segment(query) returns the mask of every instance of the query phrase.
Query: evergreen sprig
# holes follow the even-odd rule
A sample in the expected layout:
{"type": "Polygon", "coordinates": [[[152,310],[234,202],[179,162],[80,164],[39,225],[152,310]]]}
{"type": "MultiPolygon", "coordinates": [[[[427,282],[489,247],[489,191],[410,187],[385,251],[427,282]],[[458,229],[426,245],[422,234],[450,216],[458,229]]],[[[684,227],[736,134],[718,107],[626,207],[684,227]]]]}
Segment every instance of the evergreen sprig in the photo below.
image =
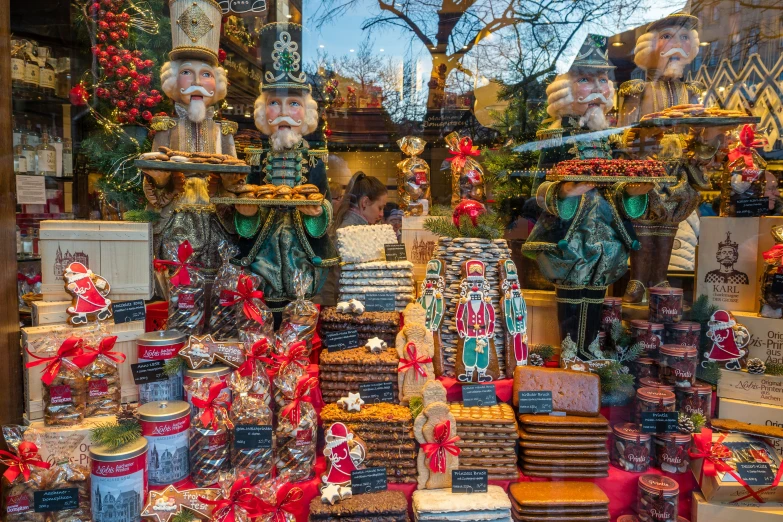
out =
{"type": "Polygon", "coordinates": [[[700,433],[702,429],[706,424],[706,420],[705,416],[699,413],[695,413],[690,416],[691,421],[694,427],[693,433],[700,433]]]}
{"type": "Polygon", "coordinates": [[[491,240],[501,238],[504,232],[504,227],[497,215],[489,212],[478,216],[476,225],[473,224],[469,216],[465,215],[460,217],[460,224],[459,228],[455,226],[452,220],[433,217],[426,219],[424,223],[424,228],[434,234],[442,237],[457,238],[474,238],[491,240]]]}
{"type": "Polygon", "coordinates": [[[423,398],[416,396],[410,398],[409,403],[409,408],[411,412],[413,420],[420,414],[423,409],[423,398]]]}
{"type": "Polygon", "coordinates": [[[704,363],[697,368],[697,378],[705,382],[715,385],[717,385],[721,376],[720,368],[721,369],[720,365],[716,362],[709,361],[709,362],[704,363]]]}
{"type": "Polygon", "coordinates": [[[779,376],[783,375],[783,363],[776,362],[772,361],[765,362],[766,369],[765,374],[768,375],[779,376]]]}
{"type": "Polygon", "coordinates": [[[130,210],[124,213],[123,216],[124,220],[134,222],[148,222],[155,223],[161,219],[160,213],[152,210],[142,209],[136,210],[130,210]]]}
{"type": "Polygon", "coordinates": [[[167,360],[164,364],[164,373],[169,376],[177,375],[185,366],[185,361],[180,357],[174,357],[167,360]]]}
{"type": "Polygon", "coordinates": [[[171,522],[195,522],[199,520],[193,514],[183,508],[182,510],[172,516],[169,520],[171,522]]]}
{"type": "Polygon", "coordinates": [[[91,429],[91,439],[93,443],[105,446],[112,449],[117,449],[138,439],[141,435],[141,427],[139,422],[134,420],[112,423],[102,423],[97,425],[91,429]]]}
{"type": "Polygon", "coordinates": [[[453,213],[453,209],[448,205],[435,204],[430,208],[429,215],[435,217],[442,217],[446,216],[451,217],[453,213]]]}
{"type": "Polygon", "coordinates": [[[549,345],[536,345],[531,347],[530,353],[532,354],[534,353],[539,355],[545,363],[551,359],[555,354],[555,350],[553,346],[549,345]]]}
{"type": "Polygon", "coordinates": [[[423,227],[427,230],[436,235],[442,237],[446,237],[453,238],[460,237],[460,232],[450,219],[442,219],[438,217],[430,217],[425,219],[423,227]]]}
{"type": "Polygon", "coordinates": [[[621,362],[613,360],[593,370],[600,378],[601,382],[601,388],[603,393],[610,394],[622,389],[626,389],[634,384],[634,376],[627,371],[627,367],[623,366],[621,362]]]}

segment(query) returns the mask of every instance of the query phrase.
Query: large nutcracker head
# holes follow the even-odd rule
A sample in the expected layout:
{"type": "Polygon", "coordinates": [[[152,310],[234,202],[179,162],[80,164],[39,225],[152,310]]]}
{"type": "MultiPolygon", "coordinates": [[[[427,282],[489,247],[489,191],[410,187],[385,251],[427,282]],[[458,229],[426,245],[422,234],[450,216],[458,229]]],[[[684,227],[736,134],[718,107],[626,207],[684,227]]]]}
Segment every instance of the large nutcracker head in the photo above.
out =
{"type": "Polygon", "coordinates": [[[270,138],[270,144],[274,150],[285,150],[298,145],[302,137],[316,130],[318,125],[318,108],[310,93],[311,89],[305,73],[301,70],[302,60],[301,52],[302,26],[294,23],[279,22],[266,25],[261,32],[261,44],[263,56],[263,77],[260,94],[255,103],[254,115],[256,127],[270,138]]]}
{"type": "Polygon", "coordinates": [[[648,77],[652,79],[661,78],[678,79],[682,77],[685,67],[693,61],[698,53],[700,43],[698,31],[699,21],[697,17],[683,13],[675,13],[650,24],[646,32],[637,39],[634,58],[636,65],[647,72],[648,77]]]}
{"type": "Polygon", "coordinates": [[[170,61],[165,63],[161,69],[161,79],[162,89],[171,100],[187,108],[188,119],[197,123],[204,121],[209,107],[226,98],[228,84],[225,70],[218,66],[217,56],[219,45],[221,17],[221,10],[217,2],[210,0],[173,0],[170,4],[172,27],[172,50],[169,54],[170,61]]]}
{"type": "Polygon", "coordinates": [[[555,120],[555,125],[559,126],[563,117],[568,116],[578,117],[580,125],[586,126],[592,130],[603,130],[609,126],[604,115],[613,108],[615,88],[610,75],[615,67],[609,63],[606,37],[595,35],[588,35],[569,71],[556,77],[555,81],[547,87],[548,114],[555,120]]]}

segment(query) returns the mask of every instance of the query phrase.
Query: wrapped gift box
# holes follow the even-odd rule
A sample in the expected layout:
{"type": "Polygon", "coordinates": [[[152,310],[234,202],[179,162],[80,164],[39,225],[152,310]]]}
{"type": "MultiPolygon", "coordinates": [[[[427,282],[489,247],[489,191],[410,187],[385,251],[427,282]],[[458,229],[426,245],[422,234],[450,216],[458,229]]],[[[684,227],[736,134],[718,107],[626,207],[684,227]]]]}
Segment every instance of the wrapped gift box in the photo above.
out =
{"type": "MultiPolygon", "coordinates": [[[[719,418],[732,419],[744,422],[766,426],[772,426],[783,427],[783,406],[775,406],[750,402],[739,400],[721,398],[719,401],[719,418]]],[[[783,439],[768,439],[768,441],[776,450],[779,456],[783,457],[783,439]]]]}
{"type": "Polygon", "coordinates": [[[783,362],[783,320],[779,319],[762,317],[754,312],[732,312],[738,322],[744,325],[749,331],[751,338],[748,344],[745,348],[749,351],[748,358],[758,358],[766,362],[775,362],[779,363],[783,362]]]}
{"type": "Polygon", "coordinates": [[[759,375],[741,371],[721,370],[721,377],[718,384],[717,393],[718,397],[772,405],[783,406],[783,376],[759,375]]]}
{"type": "Polygon", "coordinates": [[[63,462],[66,457],[71,464],[78,464],[89,468],[90,462],[88,451],[92,443],[90,439],[90,430],[98,424],[105,423],[112,423],[116,420],[114,416],[89,417],[82,423],[75,426],[62,426],[46,427],[42,421],[34,421],[30,423],[25,434],[25,439],[37,443],[42,460],[50,462],[63,462]]]}
{"type": "Polygon", "coordinates": [[[708,502],[698,490],[694,490],[692,494],[692,522],[780,522],[783,518],[783,505],[776,503],[760,505],[756,503],[741,503],[730,505],[708,502]]]}

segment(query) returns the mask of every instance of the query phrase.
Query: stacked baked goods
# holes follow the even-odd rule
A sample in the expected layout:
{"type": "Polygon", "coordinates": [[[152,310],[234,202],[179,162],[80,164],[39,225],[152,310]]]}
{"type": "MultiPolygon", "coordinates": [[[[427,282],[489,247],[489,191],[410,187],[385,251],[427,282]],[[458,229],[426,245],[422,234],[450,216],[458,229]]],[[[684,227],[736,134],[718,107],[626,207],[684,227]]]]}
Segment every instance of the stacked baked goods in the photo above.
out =
{"type": "Polygon", "coordinates": [[[168,161],[180,163],[199,163],[221,165],[247,166],[245,161],[228,154],[224,154],[201,152],[191,152],[174,150],[164,146],[160,146],[158,152],[151,152],[140,155],[139,159],[151,161],[168,161]]]}
{"type": "Polygon", "coordinates": [[[599,486],[591,482],[565,481],[545,482],[523,482],[511,484],[509,488],[512,517],[515,522],[551,522],[576,521],[609,522],[609,499],[599,486]]]}
{"type": "Polygon", "coordinates": [[[506,402],[491,406],[477,406],[467,407],[459,403],[450,403],[449,408],[459,427],[459,440],[456,445],[461,449],[458,469],[488,469],[488,480],[516,480],[519,476],[516,465],[517,461],[516,453],[517,435],[516,418],[513,410],[506,402]]]}
{"type": "Polygon", "coordinates": [[[387,348],[378,353],[373,353],[365,347],[361,347],[333,352],[322,352],[320,356],[320,382],[324,403],[334,403],[350,392],[358,393],[360,384],[375,382],[391,382],[394,390],[395,397],[398,396],[397,370],[399,359],[395,348],[387,348]]]}
{"type": "Polygon", "coordinates": [[[305,184],[294,187],[284,185],[265,184],[261,185],[245,185],[241,190],[241,197],[245,199],[272,200],[278,200],[291,201],[306,200],[318,203],[324,199],[317,186],[312,184],[305,184]]]}
{"type": "Polygon", "coordinates": [[[336,404],[326,404],[321,413],[322,422],[326,425],[336,422],[342,422],[359,438],[365,443],[368,457],[363,461],[366,467],[385,467],[387,471],[387,481],[394,483],[417,483],[416,459],[417,455],[415,440],[413,434],[413,419],[409,408],[389,403],[376,404],[360,405],[354,408],[341,406],[336,404]]]}
{"type": "Polygon", "coordinates": [[[600,413],[600,378],[595,374],[570,370],[520,366],[515,369],[513,398],[515,407],[519,406],[519,391],[539,391],[558,390],[552,397],[552,408],[554,412],[563,412],[566,416],[525,414],[519,414],[519,428],[520,462],[524,475],[532,477],[563,478],[595,478],[608,476],[609,454],[607,448],[607,440],[610,432],[609,423],[600,413]]]}
{"type": "Polygon", "coordinates": [[[350,497],[332,505],[324,502],[317,496],[310,501],[309,521],[315,521],[376,522],[409,522],[406,496],[401,491],[383,491],[373,493],[367,493],[350,497]]]}
{"type": "Polygon", "coordinates": [[[400,314],[396,312],[364,312],[360,314],[338,312],[336,307],[323,307],[320,316],[320,325],[322,338],[329,332],[334,332],[350,330],[357,330],[359,345],[364,345],[370,338],[377,337],[386,342],[389,346],[393,346],[400,327],[400,314]]]}
{"type": "Polygon", "coordinates": [[[489,485],[486,493],[476,493],[466,494],[452,493],[450,489],[432,489],[418,490],[413,493],[413,509],[415,520],[419,522],[473,522],[479,520],[491,522],[500,522],[511,521],[511,503],[507,494],[501,487],[494,485],[489,485]]]}

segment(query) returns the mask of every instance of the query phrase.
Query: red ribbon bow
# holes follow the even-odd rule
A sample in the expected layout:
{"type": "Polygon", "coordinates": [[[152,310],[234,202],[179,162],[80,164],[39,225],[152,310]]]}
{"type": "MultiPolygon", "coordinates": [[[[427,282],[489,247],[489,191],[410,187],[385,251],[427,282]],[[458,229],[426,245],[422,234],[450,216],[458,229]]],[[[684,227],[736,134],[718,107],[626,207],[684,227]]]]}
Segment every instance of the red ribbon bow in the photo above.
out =
{"type": "Polygon", "coordinates": [[[227,498],[212,500],[199,496],[199,500],[206,504],[214,506],[212,518],[215,522],[236,522],[241,519],[236,514],[237,507],[244,510],[249,518],[253,519],[263,514],[263,502],[253,492],[248,479],[244,477],[236,481],[232,486],[227,498]]]}
{"type": "Polygon", "coordinates": [[[85,368],[94,362],[100,354],[119,364],[126,360],[126,355],[120,352],[112,351],[117,340],[117,336],[112,336],[110,337],[106,337],[101,340],[97,348],[91,349],[87,352],[73,358],[75,364],[81,368],[85,368]]]}
{"type": "Polygon", "coordinates": [[[28,285],[32,286],[42,281],[42,277],[41,274],[37,274],[33,277],[29,277],[24,274],[19,272],[17,276],[18,281],[25,281],[28,285]]]}
{"type": "Polygon", "coordinates": [[[464,137],[459,140],[457,150],[450,150],[449,153],[453,156],[446,158],[446,161],[451,162],[454,167],[461,170],[470,156],[478,157],[481,153],[477,147],[473,147],[473,143],[471,137],[464,137]]]}
{"type": "Polygon", "coordinates": [[[776,265],[778,273],[783,273],[783,244],[777,244],[770,249],[766,251],[762,254],[765,262],[769,264],[776,265]]]}
{"type": "Polygon", "coordinates": [[[292,487],[286,494],[280,502],[279,500],[276,504],[272,504],[264,502],[260,513],[263,515],[272,514],[271,522],[286,522],[286,513],[293,514],[292,510],[303,497],[303,490],[298,487],[292,487]]]}
{"type": "Polygon", "coordinates": [[[195,264],[186,263],[193,253],[193,248],[189,241],[185,240],[178,246],[177,255],[178,261],[161,260],[159,259],[154,260],[154,267],[157,271],[161,271],[170,266],[177,267],[176,271],[170,278],[170,284],[173,286],[187,286],[191,284],[191,276],[189,270],[195,268],[195,264]]]}
{"type": "Polygon", "coordinates": [[[281,410],[282,416],[288,418],[293,426],[298,426],[301,418],[301,402],[313,403],[310,395],[310,391],[318,386],[318,378],[303,375],[297,382],[292,400],[281,410]]]}
{"type": "Polygon", "coordinates": [[[400,358],[400,364],[397,371],[401,373],[413,368],[417,376],[420,375],[425,378],[427,377],[427,370],[421,365],[432,362],[432,358],[423,355],[420,357],[417,352],[417,348],[414,342],[409,342],[406,346],[406,350],[408,358],[400,358]]]}
{"type": "Polygon", "coordinates": [[[282,354],[273,354],[271,358],[263,359],[268,363],[272,365],[273,371],[273,376],[282,374],[289,366],[294,365],[298,366],[302,369],[306,369],[309,364],[309,358],[308,349],[305,341],[298,341],[290,346],[286,352],[282,354]]]}
{"type": "Polygon", "coordinates": [[[267,355],[271,347],[271,346],[267,338],[262,338],[254,343],[249,350],[245,350],[245,361],[236,369],[242,377],[250,377],[256,368],[256,361],[266,362],[268,359],[267,355]]]}
{"type": "Polygon", "coordinates": [[[19,444],[17,451],[18,455],[0,449],[0,463],[9,467],[2,476],[12,483],[21,473],[24,477],[25,481],[29,481],[31,474],[31,466],[47,469],[50,469],[50,464],[41,460],[38,447],[34,443],[25,441],[19,444]]]}
{"type": "Polygon", "coordinates": [[[217,430],[218,426],[217,421],[217,417],[215,414],[215,409],[223,406],[219,403],[215,403],[221,392],[227,385],[221,381],[211,385],[209,391],[208,396],[205,400],[194,395],[192,398],[192,404],[201,410],[199,415],[202,426],[211,426],[213,430],[217,430]]]}
{"type": "Polygon", "coordinates": [[[236,291],[228,290],[224,290],[224,293],[231,297],[221,298],[220,303],[223,306],[232,306],[241,302],[243,303],[243,312],[246,317],[263,325],[264,319],[259,308],[253,301],[253,299],[263,300],[264,295],[263,291],[255,289],[254,279],[246,274],[241,274],[237,282],[236,291]]]}
{"type": "Polygon", "coordinates": [[[429,469],[436,473],[445,473],[447,452],[457,457],[462,451],[455,445],[461,438],[457,436],[449,438],[451,426],[451,422],[447,420],[436,425],[433,434],[435,442],[422,444],[421,447],[429,461],[429,469]]]}
{"type": "Polygon", "coordinates": [[[768,142],[766,138],[760,139],[755,139],[755,134],[754,125],[744,125],[739,134],[740,142],[729,153],[728,158],[731,163],[742,156],[747,167],[752,169],[755,165],[753,159],[752,153],[754,149],[764,147],[768,142]]]}
{"type": "Polygon", "coordinates": [[[70,337],[61,344],[56,355],[49,357],[40,357],[30,352],[28,347],[26,350],[29,355],[37,360],[26,363],[26,368],[31,368],[42,364],[46,364],[41,379],[47,386],[51,384],[59,372],[62,363],[65,358],[79,356],[83,354],[83,339],[75,337],[70,337]]]}

